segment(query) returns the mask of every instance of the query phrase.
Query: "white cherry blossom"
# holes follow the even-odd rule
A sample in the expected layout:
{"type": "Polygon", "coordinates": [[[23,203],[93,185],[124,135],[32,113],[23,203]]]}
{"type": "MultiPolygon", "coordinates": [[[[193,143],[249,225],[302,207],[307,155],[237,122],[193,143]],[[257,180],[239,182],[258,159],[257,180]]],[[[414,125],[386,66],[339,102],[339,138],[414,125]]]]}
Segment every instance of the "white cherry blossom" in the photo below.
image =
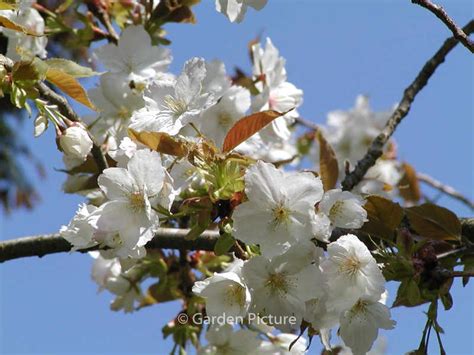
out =
{"type": "Polygon", "coordinates": [[[285,59],[279,55],[279,51],[273,44],[269,37],[267,38],[265,48],[262,48],[260,44],[256,44],[252,47],[253,63],[253,74],[256,81],[257,79],[256,87],[260,92],[254,99],[252,103],[252,108],[253,112],[271,109],[280,112],[284,112],[292,110],[285,115],[276,119],[267,127],[260,132],[262,138],[266,141],[271,141],[275,139],[284,140],[288,140],[291,134],[289,130],[288,126],[298,114],[294,109],[301,105],[303,92],[287,81],[287,75],[285,67],[285,59]]]}
{"type": "Polygon", "coordinates": [[[369,296],[379,299],[382,294],[385,290],[385,280],[374,258],[366,246],[354,235],[348,234],[341,237],[336,241],[329,244],[327,248],[328,258],[321,263],[321,267],[327,281],[328,293],[330,296],[328,300],[328,307],[336,309],[341,311],[353,305],[361,296],[369,296]]]}
{"type": "Polygon", "coordinates": [[[127,313],[134,312],[136,303],[141,301],[142,297],[143,297],[141,293],[134,284],[130,283],[128,279],[121,275],[119,276],[110,278],[107,282],[106,286],[108,290],[116,295],[116,297],[111,304],[111,310],[117,311],[123,309],[127,313]]]}
{"type": "Polygon", "coordinates": [[[109,150],[109,154],[117,163],[118,167],[126,167],[128,162],[133,156],[137,150],[137,144],[128,137],[124,137],[121,141],[117,149],[113,149],[109,150]]]}
{"type": "Polygon", "coordinates": [[[119,258],[113,258],[107,259],[101,256],[100,252],[96,251],[89,252],[89,254],[94,260],[91,275],[93,280],[97,283],[99,287],[99,291],[105,289],[108,280],[113,277],[117,277],[121,274],[122,269],[119,258]]]}
{"type": "Polygon", "coordinates": [[[402,177],[402,170],[399,162],[395,160],[378,159],[375,165],[368,170],[364,178],[353,190],[362,194],[372,195],[376,194],[388,198],[395,197],[397,190],[397,186],[402,177]]]}
{"type": "Polygon", "coordinates": [[[331,222],[334,227],[359,229],[367,220],[367,212],[363,207],[365,201],[359,196],[347,191],[343,191],[339,189],[333,189],[325,192],[319,205],[319,210],[328,216],[331,222]]]}
{"type": "Polygon", "coordinates": [[[166,83],[160,83],[152,85],[147,95],[145,108],[135,112],[131,121],[130,127],[139,131],[147,131],[164,132],[175,136],[186,125],[198,119],[203,111],[207,109],[216,103],[218,98],[214,93],[202,91],[203,83],[206,78],[206,65],[204,60],[199,58],[194,58],[186,62],[183,71],[174,84],[166,83]]]}
{"type": "Polygon", "coordinates": [[[111,73],[120,76],[126,76],[129,81],[144,82],[155,78],[159,72],[165,72],[172,59],[169,49],[151,45],[151,39],[149,35],[142,26],[130,25],[123,30],[117,45],[110,43],[99,48],[94,52],[98,58],[111,73]]]}
{"type": "Polygon", "coordinates": [[[215,5],[217,11],[223,14],[228,18],[230,22],[234,22],[239,23],[243,20],[248,7],[249,6],[257,10],[261,10],[266,4],[268,0],[215,0],[215,5]]]}
{"type": "Polygon", "coordinates": [[[321,180],[310,173],[291,173],[278,170],[271,164],[259,161],[248,169],[245,175],[245,192],[249,200],[236,207],[233,214],[235,237],[247,243],[259,244],[263,255],[270,257],[279,254],[287,249],[291,245],[300,240],[310,240],[313,236],[313,225],[314,205],[321,199],[323,192],[321,180]]]}
{"type": "Polygon", "coordinates": [[[233,86],[223,95],[219,102],[205,111],[202,117],[199,121],[199,129],[207,138],[213,140],[217,147],[221,147],[225,137],[228,132],[237,121],[245,116],[250,107],[251,98],[250,97],[250,93],[247,89],[237,86],[233,86]]]}
{"type": "Polygon", "coordinates": [[[203,281],[199,281],[195,283],[192,290],[196,294],[206,299],[206,313],[211,316],[218,316],[222,315],[234,317],[235,316],[245,316],[250,305],[251,297],[248,289],[239,275],[234,272],[225,272],[221,273],[216,273],[203,281]]]}
{"type": "Polygon", "coordinates": [[[206,75],[202,83],[202,92],[206,92],[211,93],[217,98],[221,97],[231,86],[232,82],[226,72],[225,64],[219,60],[214,60],[210,61],[205,61],[206,75]]]}
{"type": "Polygon", "coordinates": [[[295,330],[299,328],[305,312],[305,302],[316,297],[321,293],[324,286],[321,273],[317,265],[323,252],[311,242],[306,241],[295,245],[284,254],[275,257],[271,260],[261,256],[252,257],[243,267],[243,276],[251,290],[252,300],[252,312],[276,317],[274,326],[285,331],[295,330]],[[289,320],[283,321],[284,316],[288,317],[293,316],[295,321],[293,325],[289,320]]]}
{"type": "Polygon", "coordinates": [[[93,246],[98,243],[93,238],[94,230],[92,226],[89,222],[89,216],[98,209],[92,205],[80,204],[78,209],[74,217],[67,226],[61,226],[60,231],[61,236],[66,240],[73,246],[72,250],[76,250],[88,248],[93,246]]]}
{"type": "Polygon", "coordinates": [[[339,334],[346,346],[350,347],[354,355],[362,355],[367,353],[371,348],[374,342],[377,338],[379,329],[393,329],[396,323],[391,317],[389,308],[382,303],[369,298],[365,297],[359,299],[352,308],[344,312],[341,316],[339,334]]]}
{"type": "Polygon", "coordinates": [[[352,167],[363,157],[374,138],[378,135],[390,116],[392,111],[390,110],[383,112],[373,112],[370,107],[368,97],[361,95],[356,98],[355,107],[348,111],[339,110],[330,112],[327,119],[327,127],[324,135],[335,151],[339,163],[340,171],[344,170],[345,161],[349,161],[352,167]]]}
{"type": "Polygon", "coordinates": [[[145,103],[142,94],[130,89],[129,85],[126,79],[123,75],[114,75],[110,73],[106,73],[100,76],[99,86],[89,90],[89,96],[99,112],[99,116],[93,117],[88,117],[84,120],[89,124],[91,133],[101,142],[108,137],[119,140],[127,135],[127,130],[131,115],[139,109],[144,107],[145,103]]]}
{"type": "Polygon", "coordinates": [[[95,213],[94,225],[98,229],[105,232],[118,232],[120,240],[125,251],[132,251],[143,246],[152,238],[159,221],[157,213],[151,207],[150,199],[159,196],[164,184],[165,174],[158,153],[146,150],[138,150],[127,164],[127,169],[121,168],[109,168],[104,170],[103,174],[99,176],[98,181],[100,187],[108,199],[95,213]]]}
{"type": "Polygon", "coordinates": [[[201,355],[205,354],[212,355],[240,355],[257,354],[257,351],[262,341],[257,338],[257,333],[244,329],[233,331],[232,325],[227,324],[220,326],[213,325],[206,333],[206,339],[209,344],[202,348],[198,349],[198,354],[201,355]]]}
{"type": "Polygon", "coordinates": [[[304,317],[304,319],[310,323],[313,328],[318,330],[325,329],[330,329],[337,325],[339,321],[340,312],[336,310],[328,308],[328,300],[330,296],[326,291],[321,292],[319,297],[312,298],[312,299],[306,302],[306,311],[304,317]]]}
{"type": "Polygon", "coordinates": [[[272,341],[266,341],[262,343],[258,350],[259,354],[270,355],[301,355],[306,354],[306,350],[308,346],[306,339],[302,336],[295,342],[290,351],[289,349],[291,344],[296,340],[298,336],[294,334],[288,333],[280,333],[272,338],[272,341]]]}
{"type": "Polygon", "coordinates": [[[38,35],[39,36],[34,36],[28,35],[22,32],[0,27],[0,32],[8,38],[8,42],[6,56],[15,61],[21,60],[21,55],[17,52],[17,48],[20,48],[27,53],[44,59],[47,55],[46,47],[48,40],[47,36],[44,35],[45,24],[43,18],[36,9],[22,5],[19,10],[4,10],[0,11],[0,15],[6,17],[13,22],[25,28],[38,35]]]}

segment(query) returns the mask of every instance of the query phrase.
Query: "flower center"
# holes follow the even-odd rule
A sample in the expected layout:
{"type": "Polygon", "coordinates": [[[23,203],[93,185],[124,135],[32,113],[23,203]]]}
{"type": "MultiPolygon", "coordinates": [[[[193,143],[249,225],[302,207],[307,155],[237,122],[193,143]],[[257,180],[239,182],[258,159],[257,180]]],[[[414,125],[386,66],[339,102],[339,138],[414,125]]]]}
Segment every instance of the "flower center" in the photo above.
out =
{"type": "Polygon", "coordinates": [[[129,196],[130,206],[131,210],[135,212],[139,212],[144,210],[145,208],[145,200],[143,194],[140,192],[134,192],[129,196]]]}
{"type": "Polygon", "coordinates": [[[232,121],[232,117],[227,113],[223,112],[224,113],[220,113],[218,117],[218,121],[219,125],[225,128],[229,127],[231,125],[232,121]]]}
{"type": "Polygon", "coordinates": [[[330,209],[329,214],[331,220],[333,220],[338,217],[342,212],[343,214],[344,202],[345,201],[336,201],[330,209]]]}
{"type": "Polygon", "coordinates": [[[168,96],[165,96],[164,101],[169,109],[173,113],[175,117],[178,117],[182,115],[187,109],[187,104],[182,100],[176,98],[170,95],[166,95],[168,96]]]}
{"type": "Polygon", "coordinates": [[[343,273],[351,277],[355,276],[359,271],[361,267],[361,263],[359,259],[355,256],[352,255],[344,259],[340,265],[339,269],[341,273],[343,273]]]}
{"type": "Polygon", "coordinates": [[[229,306],[233,306],[235,304],[240,305],[238,306],[243,307],[245,304],[245,289],[240,285],[236,284],[232,284],[227,287],[227,288],[225,292],[225,298],[226,302],[229,306]]]}
{"type": "Polygon", "coordinates": [[[270,288],[270,289],[273,293],[277,292],[281,292],[285,293],[288,291],[289,285],[287,281],[286,276],[284,273],[275,273],[270,275],[266,282],[266,287],[270,288]]]}
{"type": "Polygon", "coordinates": [[[366,312],[366,308],[368,304],[367,302],[361,299],[359,299],[356,304],[352,307],[351,312],[353,314],[364,313],[366,312]]]}
{"type": "Polygon", "coordinates": [[[272,210],[273,214],[273,218],[274,218],[272,222],[275,228],[279,226],[279,225],[283,223],[287,223],[289,220],[290,215],[291,211],[281,202],[272,210]]]}
{"type": "Polygon", "coordinates": [[[118,117],[124,120],[125,119],[129,118],[130,114],[128,108],[123,106],[121,106],[117,113],[118,117]]]}

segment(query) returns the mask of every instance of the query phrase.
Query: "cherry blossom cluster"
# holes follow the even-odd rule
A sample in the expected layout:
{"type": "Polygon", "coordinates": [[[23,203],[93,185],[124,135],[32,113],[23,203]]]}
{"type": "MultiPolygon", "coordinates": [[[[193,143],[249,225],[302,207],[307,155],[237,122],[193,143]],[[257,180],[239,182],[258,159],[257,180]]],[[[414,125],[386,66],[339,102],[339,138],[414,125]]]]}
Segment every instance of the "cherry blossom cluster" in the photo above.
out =
{"type": "MultiPolygon", "coordinates": [[[[370,107],[368,97],[360,95],[356,98],[355,107],[347,111],[338,110],[327,113],[327,124],[321,127],[325,137],[331,145],[335,152],[339,163],[340,176],[344,176],[346,166],[353,167],[363,157],[373,140],[380,132],[390,117],[393,110],[373,112],[370,107]]],[[[369,170],[362,181],[353,190],[363,194],[376,194],[388,197],[394,197],[397,186],[403,174],[400,164],[396,159],[396,149],[395,142],[391,141],[385,149],[386,153],[369,170]]],[[[314,145],[310,155],[317,166],[319,162],[318,145],[314,145]]]]}
{"type": "MultiPolygon", "coordinates": [[[[95,50],[94,57],[106,71],[100,76],[99,85],[88,93],[98,110],[98,115],[83,118],[84,124],[73,124],[62,133],[59,139],[66,167],[70,171],[82,166],[89,157],[94,142],[98,142],[114,161],[113,167],[105,169],[97,178],[98,187],[80,191],[89,201],[82,204],[69,224],[61,228],[61,235],[77,249],[100,247],[102,252],[94,252],[93,277],[101,289],[106,289],[116,296],[111,309],[131,312],[139,306],[144,297],[140,288],[145,247],[171,213],[172,205],[209,188],[202,167],[185,159],[153,151],[129,137],[129,131],[164,133],[188,142],[209,141],[220,148],[228,131],[239,119],[251,113],[272,110],[284,113],[233,150],[253,160],[242,175],[244,199],[233,209],[229,231],[236,239],[254,247],[248,260],[237,259],[225,269],[195,283],[192,290],[204,300],[207,314],[246,317],[249,313],[277,317],[293,316],[296,322],[268,324],[266,329],[246,324],[244,329],[234,331],[232,325],[212,325],[206,335],[209,344],[198,351],[205,353],[221,353],[239,348],[238,353],[285,353],[304,323],[320,336],[324,346],[330,350],[331,330],[338,328],[338,334],[354,354],[363,354],[370,350],[380,329],[391,329],[394,325],[384,301],[386,297],[385,279],[371,252],[355,235],[347,234],[332,242],[331,236],[336,228],[359,229],[367,220],[364,195],[371,193],[388,194],[387,185],[395,186],[401,176],[395,159],[385,159],[372,168],[367,179],[353,193],[336,188],[325,191],[317,173],[285,170],[282,161],[301,163],[296,146],[297,132],[294,127],[304,92],[288,81],[284,59],[270,39],[252,46],[253,69],[250,77],[254,88],[241,86],[227,74],[223,62],[193,58],[187,61],[178,76],[167,71],[172,59],[169,49],[152,45],[151,38],[142,25],[130,25],[123,30],[117,44],[107,44],[95,50]]],[[[355,108],[347,112],[337,111],[329,114],[327,125],[321,128],[337,155],[341,170],[357,161],[388,118],[389,113],[372,113],[366,97],[358,97],[355,108]]],[[[240,22],[247,6],[260,9],[266,1],[218,1],[215,6],[232,21],[240,22]]],[[[65,191],[76,191],[90,177],[79,173],[69,175],[64,187],[65,191]]],[[[301,337],[292,348],[292,353],[305,353],[307,341],[301,337]]]]}
{"type": "Polygon", "coordinates": [[[221,315],[244,316],[249,312],[277,316],[293,316],[298,320],[294,323],[273,324],[277,329],[287,332],[299,330],[303,320],[320,333],[324,344],[330,349],[330,329],[339,325],[339,334],[344,342],[356,354],[366,353],[371,347],[377,336],[379,328],[390,329],[394,326],[389,310],[384,304],[385,282],[380,269],[367,247],[354,235],[345,235],[327,245],[327,253],[315,245],[313,238],[327,242],[333,227],[360,228],[365,220],[366,214],[360,199],[350,193],[331,190],[324,193],[320,179],[309,173],[285,173],[261,161],[248,169],[245,177],[247,201],[237,207],[233,215],[235,236],[246,243],[259,245],[261,254],[245,262],[239,261],[226,270],[195,284],[193,291],[206,299],[206,313],[215,316],[221,315]],[[316,203],[320,205],[319,212],[314,209],[316,203]]]}

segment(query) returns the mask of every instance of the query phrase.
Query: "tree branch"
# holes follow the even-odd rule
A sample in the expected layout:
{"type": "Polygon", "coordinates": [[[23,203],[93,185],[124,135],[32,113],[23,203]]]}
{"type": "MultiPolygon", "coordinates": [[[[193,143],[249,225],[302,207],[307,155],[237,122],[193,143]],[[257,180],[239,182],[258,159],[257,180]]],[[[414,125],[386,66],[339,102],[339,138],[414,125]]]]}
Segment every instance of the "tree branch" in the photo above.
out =
{"type": "MultiPolygon", "coordinates": [[[[346,175],[342,183],[343,190],[352,190],[364,177],[369,168],[373,166],[378,158],[382,156],[384,147],[392,135],[399,124],[408,113],[416,96],[426,85],[428,81],[440,64],[444,62],[447,55],[458,43],[457,37],[449,37],[443,44],[430,60],[427,61],[413,82],[405,89],[402,99],[379,135],[375,138],[364,157],[359,161],[353,171],[346,175]]],[[[470,34],[474,31],[474,20],[471,20],[463,29],[465,33],[470,34]]]]}
{"type": "Polygon", "coordinates": [[[64,116],[70,120],[75,122],[79,122],[80,120],[79,116],[75,112],[69,104],[65,98],[58,94],[43,82],[39,82],[36,86],[41,97],[48,101],[50,103],[57,106],[60,113],[64,116]]]}
{"type": "MultiPolygon", "coordinates": [[[[0,242],[0,263],[9,260],[26,257],[35,256],[41,257],[50,254],[71,251],[72,245],[59,235],[59,233],[51,234],[25,237],[0,242]]],[[[207,230],[194,240],[189,240],[185,238],[190,229],[166,228],[159,228],[152,240],[145,245],[146,249],[179,249],[194,250],[213,251],[215,244],[220,236],[218,231],[207,230]]],[[[358,231],[335,228],[330,239],[335,240],[342,235],[349,233],[356,234],[358,231]]],[[[238,255],[244,253],[243,249],[237,243],[230,249],[238,255]]],[[[96,250],[100,250],[100,245],[89,248],[76,251],[83,253],[96,250]]]]}
{"type": "Polygon", "coordinates": [[[474,210],[474,202],[467,197],[463,195],[452,187],[444,184],[428,175],[420,173],[417,173],[417,179],[422,182],[430,186],[451,197],[460,201],[468,206],[472,210],[474,210]]]}
{"type": "Polygon", "coordinates": [[[301,117],[296,117],[295,120],[295,124],[298,124],[312,130],[316,131],[319,129],[318,125],[313,122],[308,120],[301,117]]]}
{"type": "Polygon", "coordinates": [[[411,0],[411,2],[427,9],[431,12],[443,22],[451,31],[456,39],[460,42],[469,50],[474,54],[474,42],[470,40],[468,36],[449,16],[442,6],[433,3],[429,0],[411,0]]]}
{"type": "MultiPolygon", "coordinates": [[[[26,257],[36,256],[41,257],[51,254],[71,251],[71,244],[61,237],[59,233],[50,234],[19,238],[0,242],[0,263],[10,260],[26,257]]],[[[152,240],[145,245],[146,249],[177,249],[213,251],[215,244],[220,236],[218,231],[207,230],[194,240],[189,240],[185,238],[190,229],[164,228],[159,228],[152,240]]],[[[469,240],[474,240],[474,218],[461,218],[462,234],[469,240]]],[[[341,236],[349,233],[354,234],[362,238],[368,237],[368,234],[362,231],[349,229],[335,228],[330,239],[332,241],[336,240],[341,236]]],[[[99,246],[89,248],[76,251],[83,253],[96,250],[101,250],[99,246]]],[[[244,251],[234,245],[231,251],[238,253],[244,251]]],[[[456,249],[457,252],[462,249],[456,249]]]]}
{"type": "MultiPolygon", "coordinates": [[[[0,263],[9,260],[26,257],[35,256],[41,257],[50,254],[65,252],[70,252],[72,247],[70,243],[61,237],[59,233],[50,234],[26,237],[0,242],[0,263]]],[[[146,246],[147,249],[178,249],[197,250],[212,251],[219,235],[219,231],[206,231],[194,240],[184,239],[190,229],[159,228],[155,236],[146,246]]],[[[94,247],[77,251],[83,253],[100,249],[98,245],[94,247]]]]}

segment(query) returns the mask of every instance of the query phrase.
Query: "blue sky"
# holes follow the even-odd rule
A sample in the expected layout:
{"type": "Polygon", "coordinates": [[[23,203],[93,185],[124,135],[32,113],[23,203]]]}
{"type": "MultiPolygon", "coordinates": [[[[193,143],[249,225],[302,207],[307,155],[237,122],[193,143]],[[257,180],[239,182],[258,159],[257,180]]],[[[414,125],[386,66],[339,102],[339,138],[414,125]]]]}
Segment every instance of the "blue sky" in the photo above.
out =
{"type": "MultiPolygon", "coordinates": [[[[373,108],[382,110],[390,107],[400,99],[404,88],[410,83],[424,63],[450,34],[441,22],[430,13],[408,1],[270,0],[268,6],[260,12],[250,10],[242,25],[231,24],[213,9],[213,1],[207,0],[196,8],[199,25],[171,25],[167,27],[174,58],[172,70],[178,72],[186,60],[193,56],[224,60],[229,72],[235,65],[248,69],[247,42],[258,34],[270,37],[286,59],[289,80],[304,91],[304,104],[300,111],[303,117],[322,124],[329,110],[351,108],[358,94],[369,94],[373,108]]],[[[179,309],[178,303],[168,303],[146,309],[131,315],[112,312],[108,307],[111,297],[108,293],[97,294],[96,286],[90,279],[91,259],[86,255],[61,254],[39,258],[16,260],[0,265],[0,353],[9,354],[22,353],[51,354],[84,353],[165,354],[171,349],[171,342],[162,340],[161,328],[179,309]]],[[[458,46],[439,69],[415,102],[409,115],[399,127],[396,133],[400,158],[413,164],[417,169],[451,185],[471,198],[474,190],[473,161],[473,69],[472,58],[466,48],[458,46]]],[[[41,203],[32,211],[17,211],[9,216],[0,216],[0,239],[6,239],[56,231],[72,217],[81,198],[61,193],[64,175],[53,170],[62,166],[60,155],[56,150],[52,130],[38,139],[32,138],[32,122],[26,121],[19,129],[32,149],[47,168],[47,178],[39,181],[33,171],[29,171],[41,195],[41,203]]],[[[473,331],[474,313],[473,309],[474,287],[472,282],[464,289],[457,279],[453,288],[454,306],[450,312],[440,311],[439,320],[446,332],[443,338],[448,354],[474,354],[473,331]]],[[[398,324],[395,330],[386,333],[389,354],[400,354],[417,347],[425,321],[425,306],[412,309],[398,308],[391,311],[398,324]]],[[[473,16],[472,2],[465,0],[441,2],[452,17],[462,26],[473,16]]],[[[470,211],[456,201],[441,196],[438,203],[451,209],[461,216],[469,216],[470,211]]],[[[389,285],[392,300],[397,288],[389,285]]],[[[433,345],[432,352],[437,353],[437,347],[433,345]]],[[[317,340],[311,354],[319,345],[317,340]]]]}

